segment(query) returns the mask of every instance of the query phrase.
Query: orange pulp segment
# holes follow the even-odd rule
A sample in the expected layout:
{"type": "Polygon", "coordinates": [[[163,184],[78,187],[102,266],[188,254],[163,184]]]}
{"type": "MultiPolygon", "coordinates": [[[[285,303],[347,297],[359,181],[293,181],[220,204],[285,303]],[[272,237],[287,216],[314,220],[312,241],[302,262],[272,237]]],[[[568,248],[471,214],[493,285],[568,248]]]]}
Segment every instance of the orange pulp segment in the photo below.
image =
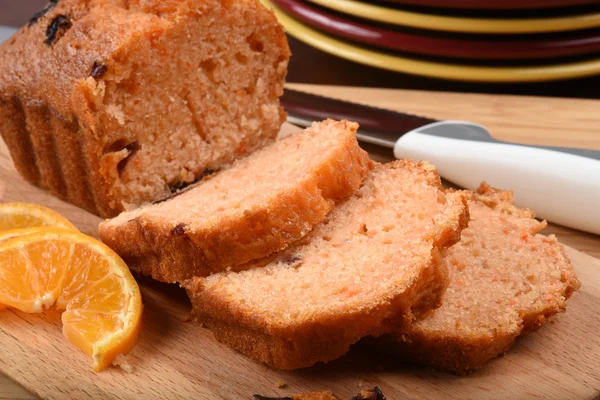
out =
{"type": "Polygon", "coordinates": [[[28,234],[13,237],[0,242],[0,303],[25,312],[40,312],[53,305],[62,312],[63,332],[70,342],[93,358],[94,370],[98,371],[111,364],[118,355],[127,353],[136,343],[141,325],[142,305],[139,288],[127,266],[118,255],[101,242],[81,233],[54,228],[43,228],[28,234]]]}

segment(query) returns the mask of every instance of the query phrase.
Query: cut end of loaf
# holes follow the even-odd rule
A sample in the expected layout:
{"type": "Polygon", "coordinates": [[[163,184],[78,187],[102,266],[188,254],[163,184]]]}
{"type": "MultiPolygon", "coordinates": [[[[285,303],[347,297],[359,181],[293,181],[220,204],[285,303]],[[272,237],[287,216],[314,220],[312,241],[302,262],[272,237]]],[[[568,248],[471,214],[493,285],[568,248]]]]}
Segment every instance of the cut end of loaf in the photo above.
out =
{"type": "Polygon", "coordinates": [[[169,15],[161,14],[160,24],[153,30],[130,45],[117,69],[111,69],[111,60],[107,61],[108,72],[97,82],[90,82],[92,92],[100,84],[107,88],[92,99],[98,105],[97,126],[108,134],[103,139],[103,155],[101,159],[103,173],[114,182],[110,190],[119,201],[118,208],[131,209],[144,203],[167,197],[181,187],[192,183],[208,171],[218,171],[237,159],[252,153],[274,140],[285,117],[278,99],[282,94],[289,53],[282,29],[270,14],[252,1],[236,7],[222,7],[220,0],[204,3],[195,13],[191,2],[187,2],[189,10],[179,6],[169,15]]]}
{"type": "Polygon", "coordinates": [[[356,139],[357,124],[346,121],[327,120],[272,144],[235,163],[229,168],[163,202],[124,213],[101,224],[98,230],[102,240],[126,260],[132,269],[165,282],[181,282],[194,276],[204,276],[264,257],[284,248],[307,233],[329,213],[336,203],[349,196],[359,187],[372,165],[367,153],[360,148],[356,139]]]}
{"type": "Polygon", "coordinates": [[[258,360],[280,369],[292,369],[310,366],[319,361],[329,361],[345,353],[351,344],[368,335],[377,335],[405,327],[421,309],[436,306],[447,282],[445,268],[436,253],[453,243],[464,226],[467,213],[463,193],[446,196],[435,169],[428,164],[406,160],[383,165],[377,165],[355,194],[339,206],[303,240],[283,251],[265,266],[237,273],[215,274],[203,279],[194,279],[185,283],[196,314],[214,332],[217,339],[258,360]]]}
{"type": "Polygon", "coordinates": [[[255,0],[221,1],[170,0],[158,2],[147,0],[85,2],[73,0],[63,0],[18,33],[12,42],[2,46],[2,58],[7,63],[0,73],[0,128],[19,171],[30,181],[75,204],[106,217],[127,209],[167,197],[179,188],[195,181],[208,171],[216,171],[274,141],[285,115],[279,103],[290,54],[283,29],[272,13],[255,0]],[[45,43],[48,25],[58,16],[66,16],[69,23],[51,43],[45,43]],[[28,74],[17,73],[21,69],[28,69],[28,74]]]}
{"type": "MultiPolygon", "coordinates": [[[[468,201],[471,217],[468,228],[463,231],[460,242],[448,250],[444,260],[449,269],[450,283],[442,299],[443,304],[439,309],[432,311],[413,324],[409,332],[398,336],[396,346],[401,357],[444,370],[461,374],[480,367],[487,361],[507,351],[518,336],[539,328],[553,315],[565,310],[567,300],[579,286],[568,257],[554,236],[547,237],[536,234],[547,224],[535,220],[531,210],[514,207],[511,192],[493,189],[485,183],[474,193],[468,192],[468,201]]],[[[390,337],[383,342],[390,346],[390,337]]]]}

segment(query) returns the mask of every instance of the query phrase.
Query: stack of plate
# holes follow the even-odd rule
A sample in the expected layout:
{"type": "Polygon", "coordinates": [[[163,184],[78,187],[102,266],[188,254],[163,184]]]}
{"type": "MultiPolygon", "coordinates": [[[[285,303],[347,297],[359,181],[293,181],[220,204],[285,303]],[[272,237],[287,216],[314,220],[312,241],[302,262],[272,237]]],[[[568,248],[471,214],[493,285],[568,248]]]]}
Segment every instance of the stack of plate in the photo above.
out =
{"type": "Polygon", "coordinates": [[[594,0],[392,0],[371,2],[351,0],[260,0],[273,10],[289,34],[304,42],[321,50],[356,62],[399,72],[440,78],[469,81],[503,82],[547,81],[596,75],[600,74],[600,0],[594,0]]]}

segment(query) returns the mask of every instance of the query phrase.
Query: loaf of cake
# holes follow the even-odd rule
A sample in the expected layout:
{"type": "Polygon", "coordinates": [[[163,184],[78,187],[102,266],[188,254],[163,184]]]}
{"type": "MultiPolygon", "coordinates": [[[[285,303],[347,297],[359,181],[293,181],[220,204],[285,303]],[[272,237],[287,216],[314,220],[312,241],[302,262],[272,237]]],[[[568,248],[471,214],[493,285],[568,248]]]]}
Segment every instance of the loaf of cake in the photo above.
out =
{"type": "Polygon", "coordinates": [[[0,47],[0,132],[9,148],[17,169],[24,178],[63,199],[104,217],[116,216],[121,211],[164,198],[210,171],[215,171],[273,141],[284,119],[284,113],[279,103],[290,54],[284,31],[272,13],[255,0],[51,0],[45,8],[33,16],[28,24],[0,47]]]}
{"type": "Polygon", "coordinates": [[[333,360],[344,354],[352,344],[367,335],[379,335],[407,328],[415,317],[439,304],[440,297],[447,285],[447,270],[441,259],[442,250],[457,241],[468,220],[468,213],[463,192],[446,194],[434,167],[427,163],[405,160],[375,166],[359,190],[333,210],[327,218],[302,239],[266,262],[257,262],[245,271],[217,273],[205,278],[195,278],[184,283],[192,302],[193,312],[203,325],[211,329],[218,340],[257,360],[279,369],[293,369],[311,366],[317,362],[333,360]]]}
{"type": "Polygon", "coordinates": [[[511,192],[496,190],[483,183],[476,193],[468,193],[468,202],[471,218],[468,228],[463,231],[461,241],[450,248],[444,260],[449,270],[450,284],[443,297],[441,307],[427,314],[411,326],[409,330],[393,337],[380,338],[388,353],[391,341],[402,359],[432,366],[441,370],[462,374],[477,368],[489,360],[507,351],[518,337],[540,328],[553,315],[565,310],[567,300],[579,286],[568,257],[554,236],[545,237],[536,233],[547,225],[536,220],[529,209],[520,209],[514,206],[511,192]]]}
{"type": "Polygon", "coordinates": [[[349,196],[358,189],[372,165],[367,153],[359,147],[356,137],[357,123],[327,120],[276,142],[235,163],[231,167],[179,192],[168,200],[127,212],[100,224],[99,233],[102,240],[120,255],[132,269],[160,281],[173,283],[226,270],[281,250],[310,231],[314,225],[322,221],[337,202],[349,196]]]}

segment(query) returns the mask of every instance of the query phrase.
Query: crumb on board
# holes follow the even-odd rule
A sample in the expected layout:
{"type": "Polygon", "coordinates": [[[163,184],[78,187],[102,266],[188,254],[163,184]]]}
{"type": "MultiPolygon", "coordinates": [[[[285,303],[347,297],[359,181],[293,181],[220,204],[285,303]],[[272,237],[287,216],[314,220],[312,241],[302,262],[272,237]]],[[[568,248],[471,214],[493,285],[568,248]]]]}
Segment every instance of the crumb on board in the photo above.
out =
{"type": "Polygon", "coordinates": [[[117,367],[121,368],[124,372],[128,373],[128,374],[133,372],[133,367],[128,361],[126,356],[122,354],[121,354],[116,357],[112,364],[117,367]]]}
{"type": "Polygon", "coordinates": [[[277,388],[284,388],[288,385],[287,384],[286,382],[282,380],[278,380],[276,383],[277,388]]]}
{"type": "Polygon", "coordinates": [[[191,315],[190,314],[186,314],[181,320],[182,322],[186,323],[191,321],[192,319],[191,315]]]}

